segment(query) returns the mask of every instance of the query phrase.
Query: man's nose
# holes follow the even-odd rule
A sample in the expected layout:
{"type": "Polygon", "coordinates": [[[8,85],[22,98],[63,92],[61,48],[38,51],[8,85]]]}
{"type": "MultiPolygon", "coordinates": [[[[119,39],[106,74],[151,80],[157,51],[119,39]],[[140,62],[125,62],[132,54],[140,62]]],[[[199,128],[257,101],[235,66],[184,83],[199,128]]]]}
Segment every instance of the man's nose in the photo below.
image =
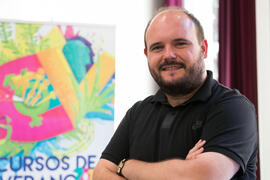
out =
{"type": "Polygon", "coordinates": [[[166,47],[164,53],[164,58],[167,59],[172,59],[176,58],[176,55],[172,47],[166,47]]]}

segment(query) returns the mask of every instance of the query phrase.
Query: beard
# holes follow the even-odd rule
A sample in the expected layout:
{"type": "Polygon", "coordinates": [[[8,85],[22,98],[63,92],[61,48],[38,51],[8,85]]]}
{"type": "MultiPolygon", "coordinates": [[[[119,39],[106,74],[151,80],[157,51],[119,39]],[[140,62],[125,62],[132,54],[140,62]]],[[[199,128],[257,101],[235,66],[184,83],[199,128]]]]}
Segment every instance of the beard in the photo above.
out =
{"type": "Polygon", "coordinates": [[[203,75],[205,70],[204,68],[203,59],[200,55],[196,63],[191,66],[191,67],[187,68],[185,64],[181,62],[177,62],[176,60],[165,60],[164,63],[160,65],[159,71],[157,72],[149,67],[151,75],[159,86],[161,90],[162,91],[166,94],[170,95],[171,96],[183,96],[188,94],[192,92],[201,86],[203,82],[203,75]],[[165,65],[174,65],[181,66],[185,71],[185,72],[184,76],[177,79],[171,82],[165,81],[159,72],[162,70],[162,66],[164,66],[165,65]]]}

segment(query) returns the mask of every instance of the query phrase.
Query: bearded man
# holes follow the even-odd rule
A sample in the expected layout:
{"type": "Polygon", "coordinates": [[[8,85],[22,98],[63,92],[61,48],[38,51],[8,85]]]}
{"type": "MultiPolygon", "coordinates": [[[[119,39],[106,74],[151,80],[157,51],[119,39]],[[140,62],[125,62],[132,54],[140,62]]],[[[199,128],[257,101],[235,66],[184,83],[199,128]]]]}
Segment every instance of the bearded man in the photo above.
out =
{"type": "Polygon", "coordinates": [[[258,144],[257,136],[256,117],[254,106],[241,94],[236,90],[230,89],[220,84],[212,78],[212,73],[205,69],[204,60],[207,56],[208,45],[203,33],[203,29],[199,21],[191,14],[183,9],[175,7],[169,7],[160,10],[149,22],[145,31],[145,48],[144,52],[147,58],[150,72],[160,88],[156,94],[138,102],[129,109],[103,153],[94,171],[94,180],[119,180],[123,179],[136,180],[172,180],[177,179],[198,180],[256,180],[256,160],[258,144]]]}

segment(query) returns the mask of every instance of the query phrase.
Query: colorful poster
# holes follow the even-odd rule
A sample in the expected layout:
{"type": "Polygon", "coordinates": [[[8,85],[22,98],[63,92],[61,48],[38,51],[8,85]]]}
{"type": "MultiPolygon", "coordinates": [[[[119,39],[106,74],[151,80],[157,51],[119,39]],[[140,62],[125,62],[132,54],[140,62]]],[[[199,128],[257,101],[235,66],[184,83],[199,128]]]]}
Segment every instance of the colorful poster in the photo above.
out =
{"type": "Polygon", "coordinates": [[[0,22],[0,180],[87,180],[92,179],[93,170],[99,158],[100,154],[108,142],[113,132],[114,108],[115,64],[114,51],[115,35],[114,28],[109,26],[63,25],[18,23],[0,22]]]}

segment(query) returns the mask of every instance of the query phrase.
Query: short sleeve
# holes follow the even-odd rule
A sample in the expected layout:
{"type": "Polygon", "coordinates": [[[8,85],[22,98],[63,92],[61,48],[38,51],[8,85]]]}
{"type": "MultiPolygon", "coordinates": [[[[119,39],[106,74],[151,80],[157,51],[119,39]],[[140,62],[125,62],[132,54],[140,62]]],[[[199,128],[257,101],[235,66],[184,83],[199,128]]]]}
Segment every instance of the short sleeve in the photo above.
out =
{"type": "Polygon", "coordinates": [[[202,139],[205,139],[207,142],[205,146],[205,152],[218,152],[227,156],[232,159],[240,165],[240,169],[239,173],[243,173],[249,168],[253,168],[247,163],[253,161],[254,166],[256,167],[254,161],[250,158],[257,158],[253,156],[257,151],[258,140],[257,139],[257,125],[255,109],[253,105],[243,96],[236,96],[238,97],[231,98],[221,101],[214,105],[210,108],[203,128],[202,135],[202,139]]]}
{"type": "Polygon", "coordinates": [[[121,122],[118,127],[107,146],[103,152],[101,156],[101,158],[106,159],[118,165],[121,160],[129,157],[129,149],[130,144],[129,140],[130,136],[130,128],[133,126],[129,124],[134,120],[134,116],[138,111],[139,106],[140,108],[141,101],[139,101],[133,105],[127,112],[125,116],[121,122]]]}
{"type": "Polygon", "coordinates": [[[106,159],[116,164],[116,165],[123,159],[128,157],[129,155],[129,132],[129,128],[130,110],[129,110],[121,122],[118,127],[107,146],[103,152],[101,156],[101,158],[106,159]]]}

